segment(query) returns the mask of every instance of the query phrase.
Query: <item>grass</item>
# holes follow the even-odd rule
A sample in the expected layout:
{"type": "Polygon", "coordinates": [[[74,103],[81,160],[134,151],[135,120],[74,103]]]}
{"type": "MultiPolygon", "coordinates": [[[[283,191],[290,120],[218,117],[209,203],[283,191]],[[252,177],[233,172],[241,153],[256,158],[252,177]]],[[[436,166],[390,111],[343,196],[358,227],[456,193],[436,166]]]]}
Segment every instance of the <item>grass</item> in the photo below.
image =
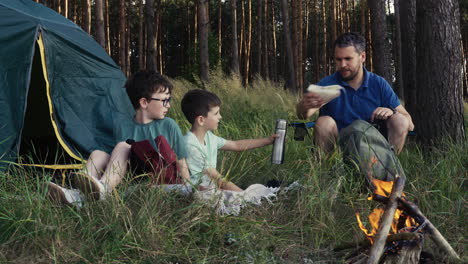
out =
{"type": "MultiPolygon", "coordinates": [[[[252,206],[244,209],[239,216],[217,216],[212,209],[186,197],[170,194],[142,185],[122,184],[111,198],[105,201],[86,204],[82,209],[56,206],[47,199],[44,184],[53,176],[51,171],[22,167],[0,174],[0,263],[341,263],[344,255],[331,249],[346,242],[359,242],[365,238],[355,223],[354,211],[359,211],[365,216],[377,203],[366,200],[368,190],[362,187],[365,182],[342,164],[340,153],[336,152],[327,159],[318,159],[311,138],[301,142],[292,140],[293,132],[289,130],[285,164],[272,166],[270,162],[271,147],[240,153],[219,153],[219,170],[231,180],[243,187],[253,183],[265,183],[272,178],[288,183],[299,181],[304,188],[281,195],[271,204],[265,203],[259,207],[252,206]]],[[[409,144],[399,157],[408,177],[405,191],[413,201],[417,200],[423,212],[442,233],[461,256],[466,253],[466,241],[468,148],[466,143],[456,145],[452,144],[445,150],[424,151],[415,144],[409,144]]],[[[283,91],[282,85],[259,79],[251,86],[243,88],[237,80],[215,73],[207,89],[218,94],[223,102],[221,113],[223,120],[217,133],[225,138],[234,139],[263,137],[272,134],[277,117],[295,121],[294,108],[297,98],[283,91]]],[[[189,127],[180,110],[179,102],[184,92],[196,86],[184,80],[175,80],[175,99],[170,114],[185,132],[189,127]]],[[[435,249],[431,241],[427,240],[425,250],[431,251],[442,262],[443,254],[435,249]]]]}

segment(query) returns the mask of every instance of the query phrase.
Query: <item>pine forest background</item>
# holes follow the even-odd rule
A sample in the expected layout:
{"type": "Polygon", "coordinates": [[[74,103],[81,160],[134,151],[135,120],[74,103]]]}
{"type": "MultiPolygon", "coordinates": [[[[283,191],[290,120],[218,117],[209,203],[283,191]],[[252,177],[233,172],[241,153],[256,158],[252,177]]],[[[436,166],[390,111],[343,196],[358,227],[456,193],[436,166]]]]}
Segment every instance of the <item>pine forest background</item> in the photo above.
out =
{"type": "Polygon", "coordinates": [[[466,72],[466,65],[468,38],[468,0],[290,0],[47,0],[35,0],[55,10],[79,25],[99,42],[119,65],[127,76],[141,69],[153,69],[171,77],[206,83],[210,78],[210,71],[217,69],[229,74],[237,75],[246,88],[254,79],[260,78],[282,83],[286,89],[298,94],[310,83],[315,83],[325,76],[334,72],[332,41],[341,33],[351,31],[360,32],[368,40],[366,68],[382,76],[390,82],[412,116],[417,127],[421,141],[431,143],[441,136],[447,136],[458,141],[465,138],[463,98],[468,98],[468,76],[466,72]],[[427,116],[435,117],[427,121],[427,116]]]}

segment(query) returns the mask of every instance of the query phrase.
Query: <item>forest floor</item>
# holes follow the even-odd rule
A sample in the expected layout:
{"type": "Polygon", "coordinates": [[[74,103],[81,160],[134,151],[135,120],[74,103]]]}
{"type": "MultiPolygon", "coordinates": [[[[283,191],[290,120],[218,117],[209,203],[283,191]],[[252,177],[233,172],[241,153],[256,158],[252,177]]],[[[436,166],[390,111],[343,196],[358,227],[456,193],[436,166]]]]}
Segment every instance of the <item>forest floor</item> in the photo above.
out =
{"type": "MultiPolygon", "coordinates": [[[[232,181],[244,187],[254,183],[264,184],[273,179],[281,181],[284,187],[296,180],[302,187],[280,195],[271,203],[265,202],[260,206],[248,206],[237,216],[222,216],[215,214],[212,208],[189,197],[166,193],[142,183],[138,189],[133,183],[123,184],[105,201],[87,203],[80,209],[52,204],[46,197],[46,184],[54,175],[48,170],[19,167],[0,174],[0,263],[343,263],[347,251],[336,251],[332,249],[347,243],[364,241],[365,237],[356,222],[355,211],[364,216],[379,204],[367,200],[369,191],[364,180],[343,163],[341,153],[337,151],[327,157],[321,156],[309,137],[304,141],[294,141],[292,129],[288,133],[285,163],[281,165],[270,165],[271,146],[242,153],[220,153],[218,169],[232,181]]],[[[446,143],[444,147],[428,150],[421,148],[410,137],[405,149],[399,156],[407,178],[405,189],[408,199],[416,201],[422,211],[441,232],[460,255],[466,254],[466,242],[468,149],[466,140],[460,144],[446,143]]],[[[208,89],[218,94],[224,102],[221,107],[222,123],[217,133],[225,138],[234,139],[264,137],[273,133],[276,118],[296,120],[294,110],[297,98],[283,91],[281,85],[261,80],[246,89],[235,80],[215,76],[208,89]]],[[[175,93],[170,114],[181,126],[183,132],[187,131],[188,125],[181,112],[179,104],[182,94],[195,86],[183,80],[175,80],[175,93]]],[[[445,255],[427,238],[423,249],[433,255],[437,263],[444,263],[445,255]]]]}

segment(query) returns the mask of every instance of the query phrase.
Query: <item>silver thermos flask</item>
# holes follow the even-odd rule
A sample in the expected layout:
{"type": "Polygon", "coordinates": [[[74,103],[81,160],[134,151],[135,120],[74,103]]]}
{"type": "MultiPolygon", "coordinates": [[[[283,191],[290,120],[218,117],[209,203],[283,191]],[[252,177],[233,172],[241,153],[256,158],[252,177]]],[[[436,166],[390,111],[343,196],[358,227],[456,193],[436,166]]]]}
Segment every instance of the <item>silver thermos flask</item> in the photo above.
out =
{"type": "Polygon", "coordinates": [[[285,144],[286,136],[287,121],[283,119],[277,119],[276,124],[275,132],[278,136],[275,140],[273,145],[272,160],[272,164],[282,164],[284,161],[285,144]]]}

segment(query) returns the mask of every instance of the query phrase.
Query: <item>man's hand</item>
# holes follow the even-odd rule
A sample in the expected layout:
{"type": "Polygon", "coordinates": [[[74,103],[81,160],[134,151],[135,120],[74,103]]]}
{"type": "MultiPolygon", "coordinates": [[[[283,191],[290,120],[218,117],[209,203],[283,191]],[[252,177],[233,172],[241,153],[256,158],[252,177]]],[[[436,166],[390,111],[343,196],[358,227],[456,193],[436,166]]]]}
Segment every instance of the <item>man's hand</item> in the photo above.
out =
{"type": "Polygon", "coordinates": [[[393,110],[389,108],[383,107],[377,107],[372,114],[371,118],[371,122],[373,122],[375,120],[386,120],[391,116],[394,114],[393,110]]]}
{"type": "Polygon", "coordinates": [[[321,98],[319,94],[311,92],[308,92],[304,94],[303,97],[300,102],[303,106],[303,107],[307,109],[314,108],[319,108],[324,104],[324,100],[321,98]]]}
{"type": "Polygon", "coordinates": [[[316,93],[310,92],[306,92],[296,106],[296,111],[298,118],[303,119],[307,119],[311,117],[324,103],[324,100],[316,93]]]}

